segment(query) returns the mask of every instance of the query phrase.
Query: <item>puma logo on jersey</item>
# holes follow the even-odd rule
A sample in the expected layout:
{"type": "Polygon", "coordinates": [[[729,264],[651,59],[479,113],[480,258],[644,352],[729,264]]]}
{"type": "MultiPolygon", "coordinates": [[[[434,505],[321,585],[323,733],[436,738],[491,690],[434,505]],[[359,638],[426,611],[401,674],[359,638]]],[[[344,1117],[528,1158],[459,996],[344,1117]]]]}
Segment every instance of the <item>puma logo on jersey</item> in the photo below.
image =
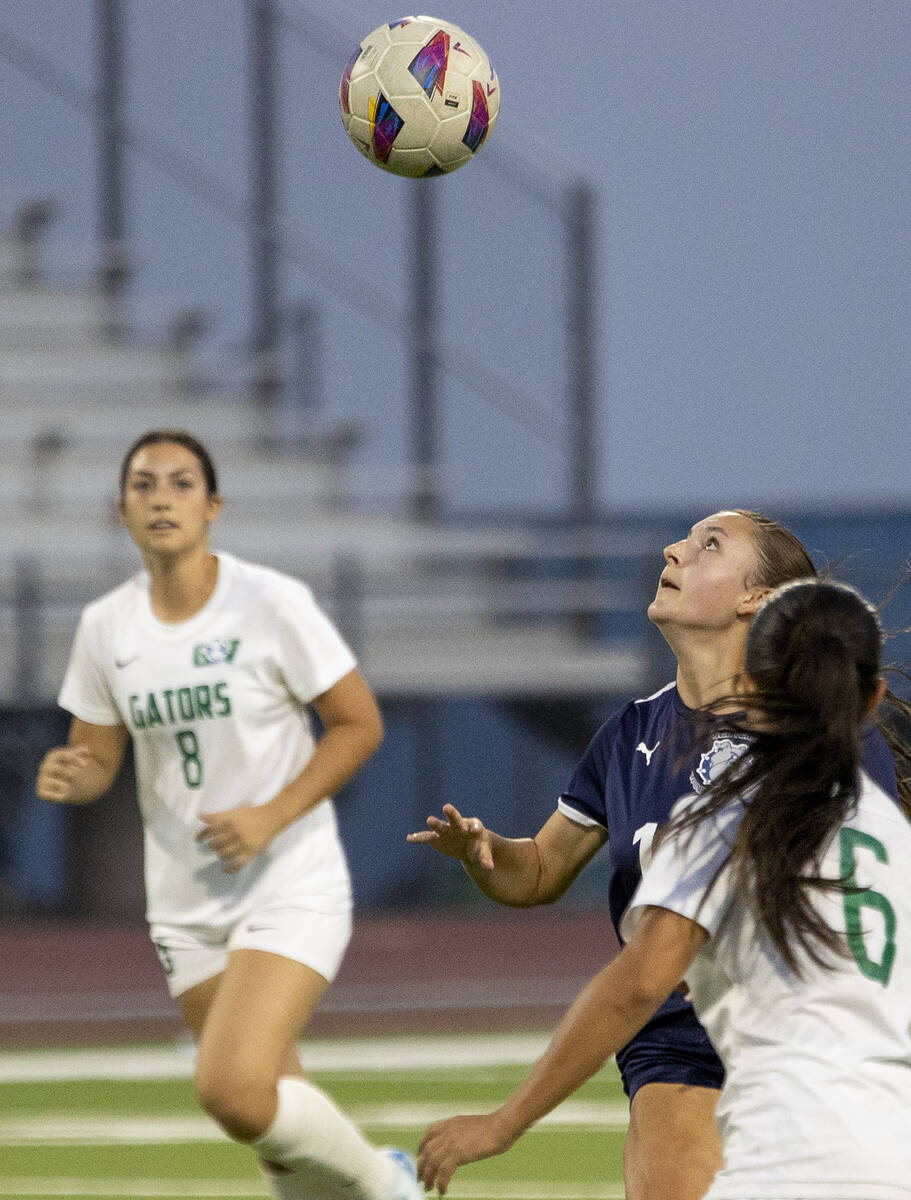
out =
{"type": "Polygon", "coordinates": [[[652,748],[648,748],[644,742],[639,743],[636,748],[637,752],[642,752],[646,760],[647,766],[650,766],[651,758],[654,753],[661,744],[659,740],[652,748]]]}

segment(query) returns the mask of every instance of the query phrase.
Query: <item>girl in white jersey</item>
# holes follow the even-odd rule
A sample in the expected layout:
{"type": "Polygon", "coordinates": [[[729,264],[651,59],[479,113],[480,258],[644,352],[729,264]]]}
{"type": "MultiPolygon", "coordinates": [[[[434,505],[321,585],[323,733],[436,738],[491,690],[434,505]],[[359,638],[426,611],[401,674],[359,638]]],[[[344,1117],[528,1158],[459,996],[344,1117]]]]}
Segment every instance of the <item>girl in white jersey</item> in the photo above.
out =
{"type": "MultiPolygon", "coordinates": [[[[551,903],[559,898],[598,851],[609,842],[612,868],[607,900],[611,920],[617,930],[651,850],[651,837],[680,796],[707,781],[724,755],[708,753],[704,771],[698,754],[687,761],[683,753],[692,741],[690,714],[730,689],[732,680],[743,671],[747,634],[756,611],[779,584],[816,574],[812,559],[792,532],[761,514],[739,509],[718,511],[697,522],[686,536],[664,548],[665,566],[647,614],[669,644],[677,662],[674,685],[620,710],[600,729],[578,764],[558,807],[533,837],[505,838],[449,804],[408,839],[460,860],[471,879],[494,902],[523,907],[551,903]]],[[[701,1200],[722,1160],[715,1116],[724,1069],[683,996],[674,996],[618,1055],[618,1064],[631,1105],[624,1147],[625,1190],[628,1200],[701,1200]]],[[[906,749],[871,729],[864,760],[883,785],[895,788],[895,768],[889,750],[906,776],[911,765],[906,749]]],[[[907,779],[899,789],[911,812],[911,784],[907,779]]]]}
{"type": "Polygon", "coordinates": [[[73,715],[68,745],[49,751],[38,770],[37,794],[48,801],[79,804],[95,800],[111,787],[131,737],[145,838],[145,876],[150,932],[187,1025],[198,1044],[195,1085],[201,1104],[231,1136],[256,1148],[273,1196],[288,1200],[343,1195],[368,1200],[411,1200],[422,1193],[402,1152],[377,1152],[327,1097],[305,1080],[295,1048],[299,1036],[340,964],[351,930],[351,887],[331,797],[377,749],[382,739],[382,718],[350,651],[301,582],[208,549],[208,530],[221,508],[214,467],[206,450],[184,430],[156,430],[143,435],[127,452],[121,470],[120,516],[143,557],[146,571],[85,608],[59,700],[73,715]],[[317,742],[312,734],[309,706],[318,714],[324,732],[317,742]]]}
{"type": "MultiPolygon", "coordinates": [[[[911,879],[911,826],[901,810],[859,766],[859,732],[886,689],[880,671],[881,635],[875,612],[852,588],[813,578],[780,587],[754,619],[748,637],[743,692],[726,700],[720,718],[731,733],[749,741],[749,750],[702,793],[679,802],[621,925],[626,947],[577,997],[539,1063],[503,1106],[486,1116],[458,1117],[432,1125],[420,1143],[419,1176],[444,1193],[458,1165],[505,1151],[529,1127],[598,1070],[639,1028],[684,977],[699,1016],[727,1070],[717,1114],[724,1162],[705,1200],[909,1200],[911,1196],[911,1018],[911,879]]],[[[711,708],[717,737],[718,703],[711,708]]]]}

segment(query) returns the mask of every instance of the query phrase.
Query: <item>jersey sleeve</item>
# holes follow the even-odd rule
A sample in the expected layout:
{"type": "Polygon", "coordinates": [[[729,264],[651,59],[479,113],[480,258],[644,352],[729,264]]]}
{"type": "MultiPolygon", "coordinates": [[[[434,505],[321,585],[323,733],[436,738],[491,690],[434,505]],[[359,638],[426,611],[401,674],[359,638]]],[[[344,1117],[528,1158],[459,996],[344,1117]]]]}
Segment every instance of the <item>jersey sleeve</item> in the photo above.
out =
{"type": "Polygon", "coordinates": [[[124,721],[105,676],[91,618],[88,611],[83,613],[79,623],[58,700],[59,705],[79,719],[91,724],[106,726],[122,725],[124,721]]]}
{"type": "MultiPolygon", "coordinates": [[[[686,830],[681,836],[667,837],[661,841],[621,921],[620,933],[624,941],[628,940],[646,907],[654,906],[665,908],[698,923],[711,937],[716,933],[726,913],[732,897],[729,856],[743,808],[737,805],[707,818],[692,830],[686,830]]],[[[698,803],[695,797],[686,797],[680,804],[698,803]]],[[[673,811],[679,811],[679,803],[673,811]]]]}
{"type": "Polygon", "coordinates": [[[567,789],[558,797],[558,810],[570,819],[581,825],[608,828],[605,802],[607,745],[609,744],[611,722],[607,722],[593,738],[575,768],[567,789]]]}
{"type": "Polygon", "coordinates": [[[335,627],[316,602],[309,588],[296,581],[289,581],[289,586],[283,588],[279,597],[277,619],[278,663],[290,692],[303,703],[309,703],[336,683],[357,665],[354,655],[335,627]]]}

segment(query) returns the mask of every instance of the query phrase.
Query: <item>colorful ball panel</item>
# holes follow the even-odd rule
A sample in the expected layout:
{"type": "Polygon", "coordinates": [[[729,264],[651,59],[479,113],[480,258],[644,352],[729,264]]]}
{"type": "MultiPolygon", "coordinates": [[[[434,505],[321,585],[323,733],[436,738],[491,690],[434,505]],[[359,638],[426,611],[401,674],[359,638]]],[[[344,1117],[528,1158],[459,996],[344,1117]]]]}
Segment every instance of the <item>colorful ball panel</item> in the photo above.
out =
{"type": "Polygon", "coordinates": [[[354,145],[370,161],[382,169],[410,177],[448,173],[472,159],[493,128],[499,109],[499,82],[481,46],[454,24],[425,16],[405,18],[379,26],[364,39],[343,70],[339,88],[339,105],[343,124],[354,145]]]}

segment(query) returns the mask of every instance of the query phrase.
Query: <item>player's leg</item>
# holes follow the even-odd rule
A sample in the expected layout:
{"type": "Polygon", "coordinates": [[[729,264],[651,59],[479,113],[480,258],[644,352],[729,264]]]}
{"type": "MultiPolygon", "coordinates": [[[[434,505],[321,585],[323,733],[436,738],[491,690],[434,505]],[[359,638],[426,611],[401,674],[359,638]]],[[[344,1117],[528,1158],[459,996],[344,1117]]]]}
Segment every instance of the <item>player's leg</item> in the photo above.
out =
{"type": "Polygon", "coordinates": [[[312,1015],[328,983],[310,967],[272,953],[243,949],[231,953],[225,970],[217,981],[208,981],[181,998],[182,1011],[198,1042],[195,1076],[196,1093],[202,1105],[234,1139],[250,1142],[263,1134],[275,1117],[276,1081],[287,1071],[303,1076],[295,1051],[296,1039],[312,1015]]]}
{"type": "Polygon", "coordinates": [[[340,1195],[367,1200],[391,1200],[421,1194],[410,1190],[401,1164],[373,1148],[328,1097],[304,1078],[294,1047],[327,985],[326,979],[304,964],[271,952],[243,949],[231,952],[227,968],[210,993],[194,989],[197,995],[184,998],[184,1010],[191,1028],[198,1020],[196,1009],[206,1008],[199,1036],[195,1082],[201,1104],[233,1138],[250,1144],[267,1164],[284,1168],[289,1174],[273,1173],[272,1190],[277,1196],[340,1195]]]}
{"type": "MultiPolygon", "coordinates": [[[[188,990],[178,997],[184,1021],[195,1042],[199,1042],[208,1012],[222,979],[220,974],[188,990]]],[[[286,1169],[276,1164],[261,1161],[261,1167],[271,1195],[277,1200],[293,1200],[295,1192],[292,1181],[283,1179],[286,1169]]],[[[295,1043],[289,1047],[279,1071],[281,1076],[304,1078],[295,1043]]]]}
{"type": "Polygon", "coordinates": [[[674,1083],[646,1083],[636,1091],[631,1104],[630,1123],[624,1151],[624,1162],[627,1200],[701,1200],[722,1162],[721,1144],[714,1118],[719,1089],[674,1083]]]}

